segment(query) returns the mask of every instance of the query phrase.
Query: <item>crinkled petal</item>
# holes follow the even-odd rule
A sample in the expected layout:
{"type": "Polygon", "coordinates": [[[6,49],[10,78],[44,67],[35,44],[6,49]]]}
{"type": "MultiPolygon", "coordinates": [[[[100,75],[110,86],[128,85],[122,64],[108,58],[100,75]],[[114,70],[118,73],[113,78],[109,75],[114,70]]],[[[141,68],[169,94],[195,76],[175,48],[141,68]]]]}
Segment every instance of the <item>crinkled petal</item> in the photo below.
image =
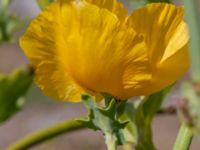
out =
{"type": "MultiPolygon", "coordinates": [[[[171,63],[176,62],[182,58],[188,58],[186,52],[187,50],[183,48],[187,39],[182,39],[177,46],[174,42],[180,37],[180,32],[185,30],[184,24],[171,22],[173,26],[169,27],[170,35],[168,32],[169,21],[164,29],[166,34],[162,33],[162,37],[157,33],[155,37],[150,34],[141,20],[139,25],[143,25],[145,31],[144,33],[130,17],[129,21],[129,25],[126,24],[109,9],[103,9],[97,5],[92,4],[85,1],[62,0],[52,4],[45,10],[32,22],[28,30],[19,42],[32,64],[36,69],[36,80],[42,90],[48,95],[60,99],[71,101],[79,101],[80,95],[84,91],[97,95],[100,93],[108,93],[119,99],[126,99],[136,95],[147,95],[164,87],[175,81],[185,71],[187,63],[183,64],[182,70],[176,72],[174,77],[169,77],[169,80],[163,81],[158,81],[165,69],[169,71],[177,71],[170,68],[171,63]],[[161,44],[157,48],[156,52],[154,44],[159,42],[156,38],[161,37],[161,44]],[[154,57],[157,61],[151,61],[154,57]],[[154,41],[149,37],[154,37],[154,41]],[[151,46],[150,41],[154,42],[151,46]]],[[[161,11],[159,6],[155,4],[157,9],[161,11]]],[[[170,14],[167,18],[170,20],[170,14]]],[[[154,25],[156,21],[151,24],[154,25]]],[[[151,16],[146,15],[150,18],[151,16]]]]}
{"type": "Polygon", "coordinates": [[[124,5],[116,0],[85,0],[88,2],[96,5],[101,8],[105,8],[114,13],[120,20],[124,20],[126,18],[128,11],[124,6],[124,5]]]}
{"type": "Polygon", "coordinates": [[[156,70],[155,71],[153,80],[151,84],[155,86],[155,88],[160,89],[162,89],[168,85],[172,84],[178,79],[189,69],[190,65],[190,60],[189,56],[188,45],[186,45],[183,47],[177,52],[172,56],[168,58],[158,65],[156,70]],[[162,79],[162,81],[159,80],[162,79]]]}
{"type": "Polygon", "coordinates": [[[180,33],[180,29],[183,24],[183,20],[184,12],[182,7],[177,7],[172,4],[160,3],[155,3],[147,5],[146,6],[133,12],[131,16],[129,17],[128,22],[136,31],[138,34],[142,34],[145,38],[147,45],[149,53],[149,56],[153,65],[160,61],[163,57],[166,57],[163,55],[168,55],[168,53],[172,54],[174,53],[184,46],[188,42],[188,38],[187,29],[188,28],[184,27],[181,32],[182,36],[179,40],[184,42],[179,42],[177,47],[174,47],[178,44],[176,44],[177,40],[171,40],[173,37],[180,33]],[[168,45],[172,45],[175,46],[171,49],[167,49],[168,45]]]}
{"type": "Polygon", "coordinates": [[[183,20],[184,13],[182,7],[177,7],[171,4],[157,3],[155,4],[150,4],[144,7],[133,12],[133,13],[128,20],[128,24],[134,28],[137,33],[143,35],[145,39],[145,42],[147,46],[150,64],[151,72],[151,79],[148,81],[140,82],[141,84],[136,88],[131,86],[127,87],[127,91],[131,91],[131,90],[139,95],[148,95],[152,93],[160,90],[168,86],[173,83],[177,80],[188,70],[190,63],[187,44],[189,39],[188,31],[187,26],[183,20]]]}
{"type": "Polygon", "coordinates": [[[144,38],[136,35],[135,31],[124,24],[109,10],[100,8],[95,5],[82,1],[78,2],[72,1],[63,1],[53,3],[46,9],[33,21],[25,34],[20,41],[21,46],[33,65],[36,69],[36,81],[45,94],[56,98],[71,101],[78,101],[78,95],[84,91],[97,95],[99,95],[94,93],[108,93],[120,99],[128,98],[124,94],[124,87],[128,84],[126,78],[129,78],[131,67],[133,75],[132,78],[137,78],[136,83],[140,82],[136,72],[140,72],[142,74],[146,73],[146,68],[138,64],[148,63],[146,50],[146,46],[144,42],[144,38]]]}
{"type": "Polygon", "coordinates": [[[65,63],[66,69],[78,84],[90,91],[101,93],[108,93],[120,99],[128,98],[125,90],[128,78],[135,79],[135,84],[139,84],[140,80],[147,77],[148,71],[148,58],[146,46],[144,42],[144,38],[142,36],[138,36],[133,29],[124,24],[108,10],[97,7],[88,3],[84,3],[75,4],[72,6],[67,4],[62,7],[62,14],[71,14],[69,15],[63,15],[64,22],[65,20],[63,34],[65,35],[66,51],[62,51],[61,57],[65,63]]]}
{"type": "Polygon", "coordinates": [[[69,80],[70,78],[64,70],[60,64],[56,64],[57,61],[44,61],[37,66],[35,73],[36,73],[36,77],[35,79],[37,84],[39,85],[40,89],[44,91],[47,95],[48,96],[65,101],[79,102],[81,99],[81,94],[83,94],[84,93],[82,89],[76,84],[71,80],[69,80]]]}
{"type": "MultiPolygon", "coordinates": [[[[155,70],[153,70],[151,76],[149,76],[149,80],[141,80],[140,82],[141,83],[136,86],[132,86],[128,86],[126,90],[127,93],[132,93],[132,95],[139,96],[143,95],[147,96],[164,88],[172,84],[182,76],[188,69],[190,65],[190,61],[188,52],[188,47],[187,45],[183,47],[176,53],[171,57],[170,57],[160,64],[159,64],[155,70]],[[187,53],[187,57],[182,57],[186,55],[187,53]]],[[[131,85],[131,79],[130,81],[129,80],[130,84],[131,85]]],[[[148,75],[147,78],[148,79],[148,75]]]]}
{"type": "Polygon", "coordinates": [[[63,41],[61,37],[62,31],[59,30],[60,24],[60,7],[57,3],[53,3],[46,9],[32,22],[24,36],[20,40],[20,44],[25,53],[28,57],[31,63],[36,70],[36,77],[35,79],[37,83],[47,96],[50,96],[57,99],[76,102],[80,101],[80,94],[84,91],[80,87],[75,84],[64,69],[62,63],[59,59],[59,51],[64,49],[62,45],[63,41]]]}

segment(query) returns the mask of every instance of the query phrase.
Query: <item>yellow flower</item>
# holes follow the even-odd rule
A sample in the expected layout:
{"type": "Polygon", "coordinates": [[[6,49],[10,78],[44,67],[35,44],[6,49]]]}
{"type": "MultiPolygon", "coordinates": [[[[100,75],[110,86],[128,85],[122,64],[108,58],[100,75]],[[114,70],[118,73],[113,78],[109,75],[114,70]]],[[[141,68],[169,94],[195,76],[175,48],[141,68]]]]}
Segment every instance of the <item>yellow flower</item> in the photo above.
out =
{"type": "Polygon", "coordinates": [[[184,15],[184,11],[182,7],[177,7],[171,4],[160,3],[150,4],[133,12],[130,16],[127,16],[127,11],[122,4],[114,0],[82,0],[78,1],[72,0],[61,0],[51,4],[32,22],[27,31],[20,40],[20,44],[36,71],[36,82],[46,95],[62,100],[76,102],[80,101],[80,95],[85,92],[90,94],[107,93],[121,100],[127,99],[133,96],[144,95],[148,95],[164,88],[173,83],[183,75],[189,67],[189,58],[187,46],[188,44],[188,31],[187,26],[183,19],[184,15]]]}

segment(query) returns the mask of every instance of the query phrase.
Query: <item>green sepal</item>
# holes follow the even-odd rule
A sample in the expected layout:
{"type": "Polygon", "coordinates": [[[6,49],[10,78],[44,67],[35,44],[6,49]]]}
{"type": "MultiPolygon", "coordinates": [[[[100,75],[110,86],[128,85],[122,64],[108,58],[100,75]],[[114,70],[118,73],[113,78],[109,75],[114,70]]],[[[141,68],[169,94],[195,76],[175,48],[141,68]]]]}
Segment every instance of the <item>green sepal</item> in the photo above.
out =
{"type": "Polygon", "coordinates": [[[95,102],[91,96],[86,95],[82,95],[82,100],[89,112],[88,116],[84,119],[82,120],[78,120],[85,126],[94,130],[101,130],[105,136],[108,135],[112,134],[112,136],[116,139],[116,143],[119,145],[124,144],[125,142],[124,136],[122,133],[122,129],[124,129],[128,122],[126,121],[122,122],[117,119],[117,103],[113,98],[110,102],[105,108],[101,108],[96,105],[95,102]]]}
{"type": "Polygon", "coordinates": [[[24,96],[32,83],[33,78],[33,74],[31,70],[29,69],[20,69],[16,71],[9,75],[6,75],[0,74],[0,123],[4,122],[5,121],[9,118],[15,113],[20,110],[23,105],[25,100],[24,96]]]}

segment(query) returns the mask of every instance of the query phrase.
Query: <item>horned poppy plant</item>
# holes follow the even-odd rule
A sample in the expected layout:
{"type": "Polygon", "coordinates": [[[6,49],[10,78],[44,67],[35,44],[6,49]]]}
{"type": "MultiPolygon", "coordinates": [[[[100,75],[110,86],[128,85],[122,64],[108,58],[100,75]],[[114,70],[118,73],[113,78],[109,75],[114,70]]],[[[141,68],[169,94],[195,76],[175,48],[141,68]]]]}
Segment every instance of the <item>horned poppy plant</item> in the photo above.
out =
{"type": "Polygon", "coordinates": [[[107,93],[120,100],[124,100],[134,96],[147,95],[160,90],[173,83],[181,77],[186,72],[189,67],[188,42],[188,31],[186,23],[184,21],[184,11],[182,7],[177,7],[172,4],[160,3],[153,3],[134,11],[131,15],[127,15],[127,11],[123,5],[115,0],[61,0],[52,3],[33,20],[26,32],[20,40],[20,44],[35,70],[36,78],[36,82],[46,95],[62,100],[76,102],[80,101],[80,95],[85,92],[93,95],[97,95],[101,93],[107,93]]]}

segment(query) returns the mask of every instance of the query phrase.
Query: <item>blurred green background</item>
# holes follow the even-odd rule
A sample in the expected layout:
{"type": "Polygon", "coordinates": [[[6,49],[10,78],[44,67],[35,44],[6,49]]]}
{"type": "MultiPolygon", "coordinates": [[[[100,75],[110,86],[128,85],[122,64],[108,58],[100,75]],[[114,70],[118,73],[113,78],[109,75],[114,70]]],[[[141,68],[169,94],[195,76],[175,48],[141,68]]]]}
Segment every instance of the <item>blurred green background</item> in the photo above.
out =
{"type": "MultiPolygon", "coordinates": [[[[0,150],[4,150],[9,145],[28,134],[39,129],[44,128],[67,119],[74,118],[85,115],[86,111],[82,104],[66,103],[55,101],[48,98],[44,96],[38,88],[33,84],[26,97],[27,99],[25,105],[21,111],[16,114],[6,122],[2,123],[0,127],[0,150]]],[[[106,150],[103,137],[100,132],[94,132],[90,130],[84,130],[58,137],[48,141],[31,149],[33,150],[95,150],[106,150]]],[[[155,118],[153,125],[153,133],[154,141],[158,149],[159,150],[171,150],[180,126],[179,121],[175,115],[162,115],[155,118]]],[[[18,42],[18,37],[25,31],[26,27],[22,29],[17,29],[14,33],[15,41],[11,39],[12,43],[0,43],[0,72],[9,73],[19,66],[28,64],[28,61],[23,53],[19,47],[18,42]]],[[[23,25],[25,21],[27,21],[35,16],[41,11],[34,0],[13,0],[13,1],[9,8],[12,13],[24,21],[19,26],[23,25]]],[[[178,83],[174,88],[172,93],[168,97],[164,105],[169,106],[175,104],[181,97],[178,83]]],[[[200,139],[194,139],[192,145],[191,150],[198,150],[200,146],[200,139]]],[[[139,7],[135,3],[131,3],[126,0],[121,0],[128,8],[133,7],[139,7]]],[[[181,1],[176,1],[177,5],[181,5],[181,1]]],[[[138,4],[143,3],[139,0],[138,0],[138,4]]],[[[188,74],[187,76],[183,78],[187,78],[188,74]]]]}

